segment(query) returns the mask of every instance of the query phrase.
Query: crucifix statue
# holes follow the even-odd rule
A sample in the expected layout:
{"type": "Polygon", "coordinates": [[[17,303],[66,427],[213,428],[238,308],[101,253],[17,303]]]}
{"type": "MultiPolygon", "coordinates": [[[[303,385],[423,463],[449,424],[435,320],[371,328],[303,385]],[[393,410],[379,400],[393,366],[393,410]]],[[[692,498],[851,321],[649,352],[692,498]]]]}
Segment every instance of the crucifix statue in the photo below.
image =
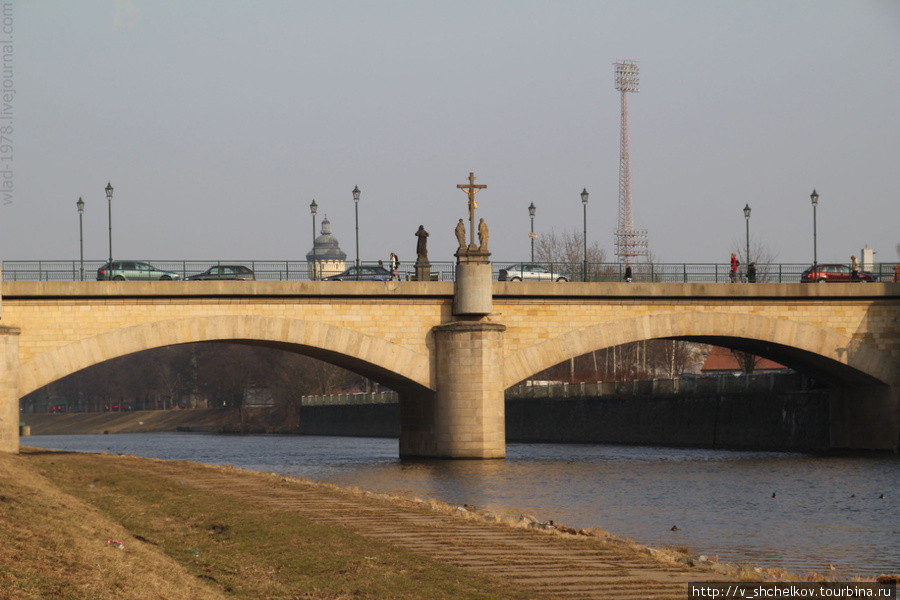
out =
{"type": "Polygon", "coordinates": [[[470,241],[469,250],[477,250],[478,248],[475,243],[475,214],[474,212],[477,207],[477,203],[475,199],[475,194],[482,189],[486,189],[487,185],[477,185],[473,182],[475,181],[474,173],[470,172],[468,184],[460,184],[456,187],[465,191],[468,196],[468,206],[470,222],[470,241]]]}

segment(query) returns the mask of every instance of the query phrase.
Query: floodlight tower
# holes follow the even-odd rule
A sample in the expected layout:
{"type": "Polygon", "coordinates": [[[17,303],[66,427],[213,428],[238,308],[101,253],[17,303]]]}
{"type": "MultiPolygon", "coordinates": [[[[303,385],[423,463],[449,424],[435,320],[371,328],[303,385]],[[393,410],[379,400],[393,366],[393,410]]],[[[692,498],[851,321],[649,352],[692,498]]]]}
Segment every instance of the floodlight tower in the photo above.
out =
{"type": "Polygon", "coordinates": [[[631,262],[637,257],[646,257],[648,253],[647,248],[647,230],[634,230],[632,213],[628,123],[628,110],[627,93],[639,93],[639,69],[636,61],[620,60],[615,63],[616,77],[616,89],[621,91],[621,131],[619,185],[619,204],[618,227],[616,231],[616,256],[620,262],[631,262]]]}

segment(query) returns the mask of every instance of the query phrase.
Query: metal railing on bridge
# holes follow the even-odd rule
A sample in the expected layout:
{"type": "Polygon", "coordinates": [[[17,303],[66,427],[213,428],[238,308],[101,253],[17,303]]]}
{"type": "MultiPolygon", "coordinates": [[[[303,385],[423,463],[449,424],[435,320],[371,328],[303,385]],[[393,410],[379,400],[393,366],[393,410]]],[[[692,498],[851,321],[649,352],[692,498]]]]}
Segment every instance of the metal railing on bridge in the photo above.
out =
{"type": "MultiPolygon", "coordinates": [[[[257,280],[290,281],[307,281],[338,274],[343,270],[318,268],[314,278],[311,263],[304,261],[278,260],[145,260],[158,268],[178,273],[182,278],[201,273],[215,265],[240,264],[253,269],[257,280]]],[[[730,265],[726,263],[636,263],[632,265],[632,280],[638,282],[701,283],[730,283],[730,265]]],[[[2,281],[78,281],[82,279],[81,263],[77,260],[37,260],[33,261],[2,261],[2,281]]],[[[621,263],[589,263],[585,275],[584,262],[545,262],[523,263],[537,265],[546,269],[552,277],[548,281],[564,277],[570,281],[609,282],[622,282],[625,277],[625,265],[621,263]]],[[[756,283],[798,283],[803,271],[810,266],[805,263],[770,263],[756,265],[756,283]]],[[[431,281],[455,281],[456,262],[431,262],[431,281]]],[[[869,269],[876,281],[887,282],[894,281],[896,264],[892,263],[876,263],[869,269]]],[[[83,280],[91,281],[97,280],[97,270],[105,264],[105,260],[83,262],[83,280]]],[[[402,281],[413,281],[416,277],[415,262],[400,263],[399,276],[402,281]]],[[[498,279],[499,271],[509,265],[522,265],[511,261],[493,261],[494,280],[498,279]]],[[[738,273],[738,281],[747,281],[746,272],[742,267],[738,273]]],[[[361,265],[376,266],[380,261],[361,261],[361,265]]],[[[523,279],[530,280],[526,273],[523,279]]]]}
{"type": "MultiPolygon", "coordinates": [[[[522,383],[505,390],[505,400],[596,398],[639,396],[664,396],[755,393],[794,392],[810,390],[812,383],[808,376],[789,370],[777,372],[766,372],[737,375],[733,374],[685,375],[674,378],[658,378],[649,380],[572,383],[543,381],[522,383]]],[[[393,391],[386,392],[303,396],[301,402],[303,406],[315,406],[385,404],[393,404],[399,401],[399,395],[393,391]]]]}
{"type": "Polygon", "coordinates": [[[522,383],[506,390],[505,395],[506,400],[590,398],[633,396],[664,396],[687,395],[728,394],[755,392],[807,391],[811,384],[808,376],[786,369],[782,372],[765,372],[749,374],[735,374],[685,375],[674,378],[661,378],[646,380],[574,383],[539,381],[522,383]]]}

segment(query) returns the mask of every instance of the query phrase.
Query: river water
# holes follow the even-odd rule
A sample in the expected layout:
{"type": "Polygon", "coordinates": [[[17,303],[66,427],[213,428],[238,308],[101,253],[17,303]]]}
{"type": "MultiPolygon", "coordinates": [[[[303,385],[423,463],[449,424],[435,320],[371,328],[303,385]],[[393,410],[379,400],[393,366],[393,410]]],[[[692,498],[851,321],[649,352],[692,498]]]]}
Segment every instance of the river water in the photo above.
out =
{"type": "Polygon", "coordinates": [[[121,453],[156,458],[222,464],[411,497],[433,498],[457,505],[467,504],[515,517],[524,514],[578,528],[597,527],[645,545],[689,547],[693,553],[719,557],[721,561],[785,568],[800,575],[812,570],[838,579],[900,572],[900,455],[835,457],[795,453],[753,452],[602,445],[508,444],[506,460],[477,461],[399,460],[397,439],[301,436],[226,436],[207,434],[172,433],[62,436],[35,436],[22,440],[26,445],[71,451],[121,453]]]}

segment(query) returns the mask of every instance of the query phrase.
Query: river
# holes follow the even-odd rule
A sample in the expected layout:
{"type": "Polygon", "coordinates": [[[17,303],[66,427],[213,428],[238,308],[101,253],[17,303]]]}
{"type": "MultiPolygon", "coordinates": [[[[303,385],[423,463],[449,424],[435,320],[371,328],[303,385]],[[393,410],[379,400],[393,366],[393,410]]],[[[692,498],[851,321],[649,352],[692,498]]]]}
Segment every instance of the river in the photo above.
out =
{"type": "Polygon", "coordinates": [[[578,528],[597,527],[645,545],[682,547],[728,562],[784,568],[800,575],[812,570],[840,580],[900,571],[900,455],[822,456],[798,453],[755,452],[602,445],[508,444],[506,460],[475,461],[399,460],[397,439],[302,436],[230,436],[185,433],[101,435],[35,436],[22,440],[25,445],[62,450],[117,453],[173,460],[189,460],[282,474],[373,491],[466,504],[512,516],[524,514],[578,528]]]}

